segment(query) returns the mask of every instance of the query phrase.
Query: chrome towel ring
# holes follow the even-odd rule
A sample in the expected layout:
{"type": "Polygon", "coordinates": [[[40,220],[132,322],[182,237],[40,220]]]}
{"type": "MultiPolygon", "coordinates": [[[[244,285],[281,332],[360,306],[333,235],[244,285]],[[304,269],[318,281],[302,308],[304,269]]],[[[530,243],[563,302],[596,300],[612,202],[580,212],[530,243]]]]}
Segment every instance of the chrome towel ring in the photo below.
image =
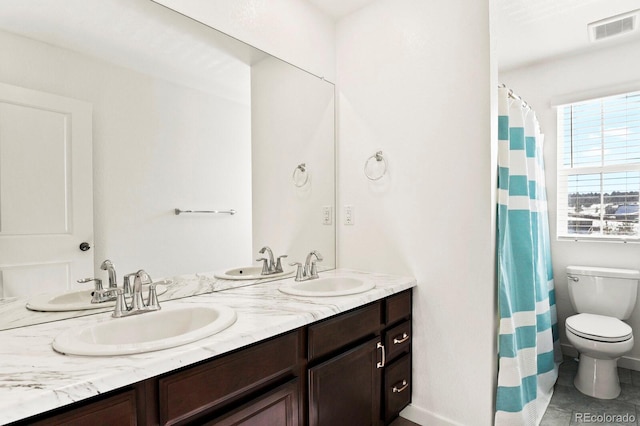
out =
{"type": "Polygon", "coordinates": [[[366,160],[364,167],[364,173],[367,178],[372,181],[376,181],[382,178],[386,174],[387,170],[387,163],[383,155],[382,151],[378,151],[366,160]],[[378,169],[380,168],[379,163],[382,163],[382,171],[372,170],[368,170],[372,168],[378,169]],[[375,162],[370,161],[375,159],[375,162]],[[374,168],[373,165],[378,165],[374,168]]]}
{"type": "Polygon", "coordinates": [[[309,179],[309,173],[307,170],[306,163],[300,163],[294,170],[292,175],[292,179],[295,186],[300,188],[306,185],[309,179]]]}

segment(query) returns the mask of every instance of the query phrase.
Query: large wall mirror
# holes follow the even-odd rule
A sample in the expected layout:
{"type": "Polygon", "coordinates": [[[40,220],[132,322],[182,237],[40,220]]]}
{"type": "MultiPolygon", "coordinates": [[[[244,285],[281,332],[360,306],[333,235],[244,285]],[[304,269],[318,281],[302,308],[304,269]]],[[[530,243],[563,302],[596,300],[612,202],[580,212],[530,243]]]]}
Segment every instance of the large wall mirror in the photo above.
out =
{"type": "MultiPolygon", "coordinates": [[[[303,261],[311,249],[323,254],[322,269],[335,268],[336,242],[334,219],[335,189],[334,85],[320,78],[148,0],[66,0],[63,4],[33,0],[3,0],[0,22],[0,49],[4,54],[0,72],[0,329],[13,327],[2,320],[2,307],[40,293],[75,287],[78,278],[97,277],[107,280],[106,272],[98,268],[104,259],[112,260],[120,276],[144,268],[155,280],[256,264],[260,247],[270,246],[275,255],[288,254],[287,262],[303,261]],[[224,213],[185,213],[177,215],[175,209],[224,213]],[[89,250],[80,250],[81,243],[88,242],[89,250]]],[[[29,323],[40,322],[35,312],[29,323]]]]}

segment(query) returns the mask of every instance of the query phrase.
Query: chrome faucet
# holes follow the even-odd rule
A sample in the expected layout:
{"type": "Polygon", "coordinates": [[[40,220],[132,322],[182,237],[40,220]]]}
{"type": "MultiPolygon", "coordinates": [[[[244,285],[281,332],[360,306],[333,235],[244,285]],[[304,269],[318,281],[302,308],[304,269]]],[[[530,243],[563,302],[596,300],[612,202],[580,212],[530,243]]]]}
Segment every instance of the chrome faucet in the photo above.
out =
{"type": "Polygon", "coordinates": [[[101,280],[96,278],[88,278],[77,281],[80,283],[84,283],[92,281],[95,281],[94,291],[90,294],[92,295],[91,303],[101,303],[116,300],[116,295],[113,290],[117,289],[117,281],[115,267],[110,260],[106,260],[101,264],[100,269],[108,271],[108,279],[109,285],[108,289],[103,289],[101,280]]]}
{"type": "Polygon", "coordinates": [[[255,260],[264,262],[263,263],[261,275],[267,275],[284,272],[282,266],[281,259],[287,257],[287,255],[282,255],[277,258],[277,261],[274,261],[274,256],[272,251],[270,247],[264,246],[259,252],[259,254],[263,254],[267,252],[269,258],[260,258],[255,260]]]}
{"type": "Polygon", "coordinates": [[[117,281],[115,267],[111,261],[107,259],[107,260],[103,261],[103,262],[100,267],[102,270],[106,270],[108,273],[109,288],[111,289],[117,287],[117,281]]]}
{"type": "Polygon", "coordinates": [[[304,265],[298,262],[290,264],[293,266],[297,266],[295,281],[304,281],[319,278],[317,270],[317,262],[323,261],[323,257],[318,251],[314,250],[309,253],[306,258],[304,265]],[[317,258],[314,262],[313,257],[317,258]]]}
{"type": "Polygon", "coordinates": [[[143,270],[139,270],[134,276],[133,291],[131,306],[127,305],[123,289],[119,288],[108,290],[117,292],[116,303],[112,317],[117,318],[140,314],[148,312],[160,310],[161,308],[157,297],[156,286],[152,281],[149,275],[143,270]],[[149,283],[149,291],[146,305],[142,296],[142,289],[143,283],[149,283]]]}

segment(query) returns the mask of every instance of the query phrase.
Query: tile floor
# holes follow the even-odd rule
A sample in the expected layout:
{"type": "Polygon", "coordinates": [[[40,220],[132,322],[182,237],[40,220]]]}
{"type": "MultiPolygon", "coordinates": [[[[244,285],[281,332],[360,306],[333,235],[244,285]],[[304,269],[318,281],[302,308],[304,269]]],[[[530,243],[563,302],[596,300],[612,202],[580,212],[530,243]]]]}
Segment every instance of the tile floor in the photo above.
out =
{"type": "Polygon", "coordinates": [[[577,361],[570,357],[565,357],[563,362],[560,366],[558,380],[555,386],[554,394],[547,410],[541,422],[541,426],[570,426],[586,424],[607,425],[631,425],[640,426],[638,419],[640,412],[640,372],[621,368],[618,368],[622,391],[618,398],[611,400],[601,400],[584,395],[573,386],[573,380],[577,371],[577,361]],[[616,422],[612,416],[620,415],[622,422],[616,422]],[[607,419],[597,417],[609,415],[607,419]]]}

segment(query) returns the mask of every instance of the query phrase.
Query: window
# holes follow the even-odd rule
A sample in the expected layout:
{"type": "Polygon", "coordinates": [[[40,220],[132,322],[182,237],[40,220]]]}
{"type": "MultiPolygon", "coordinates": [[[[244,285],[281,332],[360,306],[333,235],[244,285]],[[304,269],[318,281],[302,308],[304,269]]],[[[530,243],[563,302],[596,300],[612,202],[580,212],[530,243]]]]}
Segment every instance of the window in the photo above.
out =
{"type": "Polygon", "coordinates": [[[562,106],[558,108],[558,147],[559,151],[558,178],[558,236],[576,239],[640,239],[640,227],[638,222],[640,183],[640,91],[562,106]]]}

